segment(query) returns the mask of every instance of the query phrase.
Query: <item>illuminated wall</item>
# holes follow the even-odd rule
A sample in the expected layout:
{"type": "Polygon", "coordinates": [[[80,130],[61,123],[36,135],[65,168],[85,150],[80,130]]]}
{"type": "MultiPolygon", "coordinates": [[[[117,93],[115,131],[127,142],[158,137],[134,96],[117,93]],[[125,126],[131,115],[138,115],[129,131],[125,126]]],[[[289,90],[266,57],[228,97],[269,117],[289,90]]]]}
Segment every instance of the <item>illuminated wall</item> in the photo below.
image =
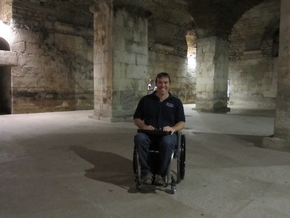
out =
{"type": "Polygon", "coordinates": [[[1,32],[2,37],[6,39],[10,46],[12,52],[17,54],[17,64],[11,67],[11,85],[13,113],[28,113],[54,111],[93,109],[93,31],[91,26],[84,22],[85,19],[89,20],[93,18],[88,8],[85,16],[82,9],[72,5],[73,10],[69,10],[70,4],[59,5],[58,10],[70,11],[56,14],[56,5],[39,2],[31,2],[27,0],[14,0],[12,5],[10,1],[1,1],[1,18],[5,23],[5,28],[11,32],[1,32]],[[82,17],[77,20],[72,18],[78,14],[82,17]],[[14,11],[11,18],[9,11],[14,11]]]}

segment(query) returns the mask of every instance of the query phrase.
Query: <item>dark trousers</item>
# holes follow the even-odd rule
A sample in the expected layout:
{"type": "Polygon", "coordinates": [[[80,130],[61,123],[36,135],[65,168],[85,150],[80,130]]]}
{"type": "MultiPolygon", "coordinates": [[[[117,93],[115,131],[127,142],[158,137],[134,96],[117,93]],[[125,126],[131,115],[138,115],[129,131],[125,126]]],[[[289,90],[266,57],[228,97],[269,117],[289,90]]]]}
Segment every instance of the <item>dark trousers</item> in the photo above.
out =
{"type": "Polygon", "coordinates": [[[142,133],[137,133],[134,138],[134,142],[139,155],[139,160],[141,168],[141,175],[144,176],[150,173],[152,173],[152,167],[153,169],[151,155],[149,151],[149,149],[152,145],[157,146],[157,147],[159,151],[159,166],[156,167],[158,167],[157,172],[159,174],[163,177],[167,175],[168,167],[170,163],[172,154],[174,151],[175,146],[177,143],[177,134],[162,136],[152,136],[142,133]]]}

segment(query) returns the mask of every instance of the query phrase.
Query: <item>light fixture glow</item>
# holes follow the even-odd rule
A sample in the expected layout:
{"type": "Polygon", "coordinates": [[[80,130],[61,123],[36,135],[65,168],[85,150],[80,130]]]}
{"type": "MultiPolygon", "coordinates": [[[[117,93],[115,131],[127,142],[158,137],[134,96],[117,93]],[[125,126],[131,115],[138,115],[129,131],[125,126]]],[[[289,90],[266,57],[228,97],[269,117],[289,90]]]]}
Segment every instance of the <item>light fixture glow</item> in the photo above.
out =
{"type": "Polygon", "coordinates": [[[188,58],[188,67],[190,71],[194,71],[196,67],[196,56],[194,55],[190,55],[188,58]]]}
{"type": "Polygon", "coordinates": [[[0,20],[0,37],[6,40],[6,41],[11,43],[11,42],[13,39],[14,38],[13,33],[12,25],[8,25],[4,23],[0,20]]]}

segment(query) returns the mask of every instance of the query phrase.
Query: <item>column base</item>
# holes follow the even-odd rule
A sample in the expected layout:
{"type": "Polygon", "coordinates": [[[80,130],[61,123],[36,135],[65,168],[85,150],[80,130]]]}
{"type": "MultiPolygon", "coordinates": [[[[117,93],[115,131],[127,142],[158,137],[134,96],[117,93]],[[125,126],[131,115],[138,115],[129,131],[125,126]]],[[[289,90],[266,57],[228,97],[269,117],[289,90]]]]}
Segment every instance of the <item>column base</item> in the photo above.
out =
{"type": "Polygon", "coordinates": [[[88,117],[94,119],[102,121],[111,122],[111,117],[101,117],[97,115],[93,114],[92,115],[88,115],[88,117]]]}
{"type": "Polygon", "coordinates": [[[225,108],[210,109],[202,108],[194,108],[192,109],[198,111],[202,112],[215,113],[225,113],[230,112],[230,108],[227,107],[225,108]]]}
{"type": "Polygon", "coordinates": [[[274,137],[269,136],[271,137],[267,137],[263,138],[262,147],[265,148],[275,150],[281,151],[290,152],[290,145],[287,139],[278,138],[273,136],[274,137]]]}
{"type": "Polygon", "coordinates": [[[88,115],[89,118],[96,119],[101,121],[114,122],[133,122],[133,117],[134,111],[130,110],[126,111],[115,111],[114,115],[110,116],[101,116],[97,114],[93,113],[95,114],[88,115]]]}

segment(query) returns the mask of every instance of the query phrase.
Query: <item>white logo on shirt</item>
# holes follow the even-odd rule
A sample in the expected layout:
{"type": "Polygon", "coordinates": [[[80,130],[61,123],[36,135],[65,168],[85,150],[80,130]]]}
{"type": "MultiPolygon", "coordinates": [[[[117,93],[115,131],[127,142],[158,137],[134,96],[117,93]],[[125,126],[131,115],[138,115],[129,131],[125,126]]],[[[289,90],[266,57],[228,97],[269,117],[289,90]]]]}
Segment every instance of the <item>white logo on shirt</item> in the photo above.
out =
{"type": "Polygon", "coordinates": [[[173,108],[175,106],[171,103],[168,102],[167,101],[166,106],[173,108]]]}

